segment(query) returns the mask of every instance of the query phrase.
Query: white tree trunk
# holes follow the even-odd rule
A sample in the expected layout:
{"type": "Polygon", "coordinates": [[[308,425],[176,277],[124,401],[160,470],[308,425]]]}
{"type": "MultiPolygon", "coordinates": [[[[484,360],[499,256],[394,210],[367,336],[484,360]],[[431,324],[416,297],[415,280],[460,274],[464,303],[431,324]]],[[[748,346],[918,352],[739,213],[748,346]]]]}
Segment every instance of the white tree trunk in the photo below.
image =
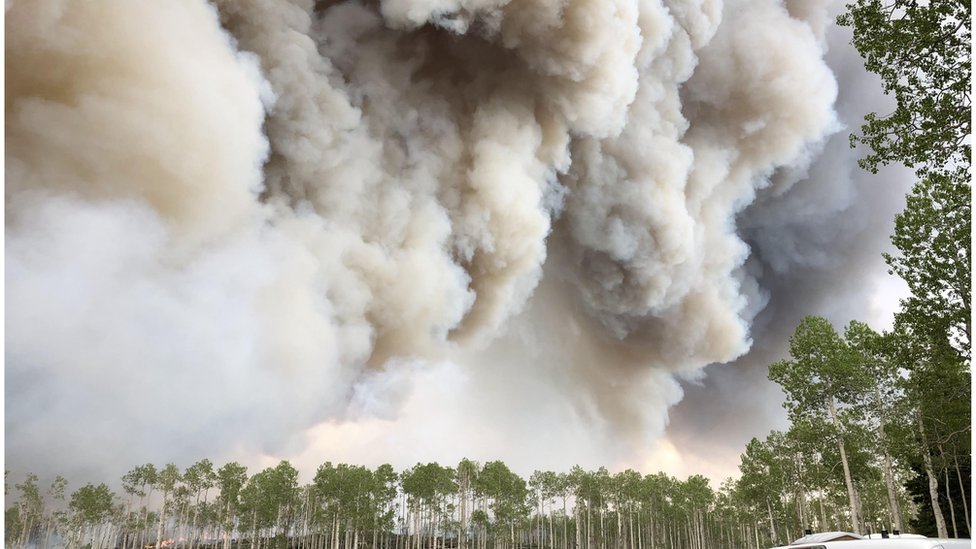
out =
{"type": "Polygon", "coordinates": [[[623,544],[622,527],[622,521],[619,506],[616,510],[617,524],[617,537],[615,545],[618,549],[620,549],[622,542],[623,544]]]}
{"type": "Polygon", "coordinates": [[[581,537],[581,517],[579,505],[578,500],[574,504],[575,526],[575,548],[578,549],[582,548],[581,537]]]}
{"type": "Polygon", "coordinates": [[[563,509],[564,513],[562,518],[563,526],[563,549],[568,549],[569,545],[568,532],[568,516],[566,496],[562,496],[563,505],[563,509]]]}
{"type": "Polygon", "coordinates": [[[834,426],[838,432],[837,443],[842,463],[846,487],[848,492],[852,522],[852,526],[855,534],[861,535],[864,530],[863,526],[863,522],[860,512],[856,490],[853,484],[840,425],[837,417],[836,410],[832,396],[827,399],[827,407],[834,426]]]}
{"type": "Polygon", "coordinates": [[[916,416],[919,429],[919,433],[922,440],[922,453],[925,470],[928,477],[929,493],[937,528],[938,538],[947,538],[948,535],[944,517],[938,499],[938,480],[933,467],[928,444],[921,415],[921,411],[918,411],[916,416]]]}
{"type": "Polygon", "coordinates": [[[964,509],[965,522],[967,531],[971,537],[971,525],[968,506],[966,489],[962,479],[961,473],[958,460],[958,456],[954,456],[955,469],[961,492],[964,509]]]}
{"type": "Polygon", "coordinates": [[[459,510],[460,516],[458,537],[459,549],[466,549],[467,545],[467,518],[466,514],[467,492],[467,486],[468,480],[466,472],[464,472],[459,486],[461,493],[459,510]]]}
{"type": "Polygon", "coordinates": [[[642,535],[645,531],[641,528],[640,521],[641,510],[637,510],[637,549],[644,549],[644,538],[642,535]]]}
{"type": "Polygon", "coordinates": [[[230,541],[231,529],[228,524],[230,521],[230,502],[228,501],[225,507],[225,512],[224,521],[222,522],[222,526],[224,530],[224,540],[223,549],[230,549],[230,541]]]}
{"type": "Polygon", "coordinates": [[[954,509],[953,499],[951,495],[949,477],[949,473],[948,469],[944,469],[945,481],[945,485],[947,494],[947,500],[949,504],[952,529],[954,538],[959,538],[958,532],[954,509]]]}
{"type": "Polygon", "coordinates": [[[775,527],[774,520],[769,499],[767,497],[766,501],[767,505],[768,516],[772,541],[774,545],[779,545],[778,540],[778,536],[775,527]]]}
{"type": "Polygon", "coordinates": [[[161,544],[163,536],[163,529],[165,517],[168,496],[168,492],[164,490],[162,504],[160,512],[157,534],[157,542],[155,547],[159,548],[161,544]]]}
{"type": "Polygon", "coordinates": [[[554,501],[550,502],[549,527],[549,549],[555,549],[555,543],[554,518],[554,512],[552,508],[554,501]]]}
{"type": "Polygon", "coordinates": [[[829,530],[828,522],[827,521],[824,503],[825,495],[822,489],[819,498],[819,505],[821,522],[820,527],[820,531],[825,531],[829,530]]]}
{"type": "Polygon", "coordinates": [[[883,459],[882,463],[884,480],[888,496],[889,508],[892,524],[892,529],[901,531],[903,527],[901,511],[894,480],[892,461],[889,450],[887,437],[885,431],[886,424],[884,411],[880,393],[880,391],[876,386],[875,391],[875,396],[878,409],[879,425],[879,437],[882,450],[883,459]]]}

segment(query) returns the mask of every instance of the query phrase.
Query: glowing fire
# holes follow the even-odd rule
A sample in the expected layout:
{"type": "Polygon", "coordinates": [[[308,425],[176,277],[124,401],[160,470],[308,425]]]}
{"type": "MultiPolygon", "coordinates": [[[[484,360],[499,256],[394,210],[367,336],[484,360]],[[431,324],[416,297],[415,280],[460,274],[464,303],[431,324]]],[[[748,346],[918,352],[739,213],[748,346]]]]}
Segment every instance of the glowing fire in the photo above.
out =
{"type": "MultiPolygon", "coordinates": [[[[162,540],[159,544],[159,548],[167,547],[176,543],[178,540],[171,538],[166,540],[162,540]]],[[[155,549],[155,544],[146,544],[143,549],[155,549]]],[[[180,541],[184,541],[182,538],[180,541]]]]}

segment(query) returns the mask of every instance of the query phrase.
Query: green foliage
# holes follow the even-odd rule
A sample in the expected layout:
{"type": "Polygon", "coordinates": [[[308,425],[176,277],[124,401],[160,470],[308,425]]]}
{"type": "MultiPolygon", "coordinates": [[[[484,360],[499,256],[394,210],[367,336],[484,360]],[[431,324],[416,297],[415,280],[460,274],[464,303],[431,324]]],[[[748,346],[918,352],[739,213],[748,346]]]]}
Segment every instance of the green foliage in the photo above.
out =
{"type": "Polygon", "coordinates": [[[379,476],[365,467],[342,464],[335,466],[328,462],[319,467],[314,480],[314,485],[317,493],[324,495],[325,511],[343,524],[362,529],[370,528],[375,517],[391,499],[390,483],[395,481],[395,474],[390,466],[383,466],[378,470],[379,476]]]}
{"type": "Polygon", "coordinates": [[[178,468],[174,463],[169,463],[162,468],[154,477],[154,484],[162,491],[167,493],[174,491],[181,479],[181,476],[178,468]]]}
{"type": "Polygon", "coordinates": [[[453,470],[433,462],[425,464],[418,464],[403,473],[401,480],[403,488],[406,494],[428,505],[436,506],[444,497],[457,491],[457,486],[454,479],[455,475],[453,470]]]}
{"type": "Polygon", "coordinates": [[[105,483],[94,485],[89,483],[70,495],[69,508],[76,523],[87,526],[94,526],[107,521],[112,516],[114,505],[114,495],[105,483]]]}
{"type": "Polygon", "coordinates": [[[141,498],[148,495],[148,489],[158,483],[158,473],[155,466],[151,463],[147,463],[136,467],[125,474],[122,478],[122,483],[123,489],[127,494],[141,498]]]}
{"type": "MultiPolygon", "coordinates": [[[[770,365],[770,378],[780,384],[787,396],[785,406],[793,423],[785,437],[773,431],[765,441],[754,439],[746,448],[740,467],[742,473],[733,493],[754,510],[765,500],[770,521],[790,525],[790,512],[807,521],[814,517],[824,530],[832,524],[844,524],[843,507],[857,511],[876,531],[880,525],[891,528],[889,521],[896,511],[919,522],[913,510],[933,511],[926,502],[929,483],[909,482],[909,490],[925,489],[911,501],[895,481],[910,479],[926,455],[934,465],[933,475],[943,484],[950,475],[961,476],[971,462],[971,384],[968,366],[953,349],[905,322],[896,322],[896,332],[879,334],[863,323],[852,320],[841,337],[825,319],[809,316],[800,323],[790,341],[790,358],[770,365]],[[801,500],[813,498],[821,508],[819,517],[804,508],[801,500]],[[844,493],[846,480],[841,470],[848,471],[852,487],[844,493]],[[842,520],[828,519],[825,506],[842,520]]],[[[963,507],[962,486],[951,499],[957,507],[963,507]]]]}
{"type": "MultiPolygon", "coordinates": [[[[906,483],[907,488],[919,510],[910,522],[911,531],[931,537],[937,537],[937,529],[934,521],[932,507],[928,492],[928,479],[920,463],[912,467],[911,476],[906,483]]],[[[972,538],[972,534],[965,526],[965,508],[957,503],[954,509],[960,537],[972,538]]],[[[949,514],[948,495],[946,485],[941,483],[938,490],[938,497],[944,513],[949,514]]],[[[967,487],[971,486],[971,467],[967,465],[961,468],[962,485],[967,487]]],[[[956,483],[959,479],[953,478],[950,488],[955,498],[959,498],[959,487],[956,483]]],[[[947,520],[952,520],[947,516],[947,520]]]]}
{"type": "Polygon", "coordinates": [[[793,420],[825,416],[832,401],[842,405],[855,403],[860,395],[870,386],[870,377],[860,368],[858,355],[837,333],[827,320],[820,317],[808,316],[801,321],[789,342],[790,359],[780,361],[769,366],[769,379],[781,385],[787,397],[785,406],[793,420]]]}
{"type": "Polygon", "coordinates": [[[240,492],[247,480],[247,468],[236,462],[232,462],[224,465],[217,472],[217,486],[220,491],[218,499],[222,507],[234,509],[238,507],[240,503],[240,492]]]}
{"type": "Polygon", "coordinates": [[[709,507],[714,499],[714,494],[709,484],[709,480],[701,474],[696,474],[687,478],[682,487],[684,498],[693,509],[705,509],[709,507]]]}
{"type": "Polygon", "coordinates": [[[29,473],[24,482],[15,486],[20,495],[18,503],[20,519],[23,523],[24,534],[29,537],[31,533],[32,528],[37,526],[40,521],[44,508],[44,503],[37,483],[39,479],[34,473],[29,473]]]}
{"type": "Polygon", "coordinates": [[[293,517],[292,512],[297,502],[299,493],[298,486],[298,471],[286,460],[282,460],[277,466],[267,468],[251,477],[240,493],[241,507],[245,515],[252,516],[258,528],[278,527],[286,530],[293,517]]]}
{"type": "Polygon", "coordinates": [[[894,96],[897,108],[889,115],[868,114],[860,134],[851,136],[852,146],[860,141],[870,147],[871,153],[859,163],[862,167],[876,173],[878,165],[898,162],[916,168],[920,176],[932,173],[948,173],[960,166],[969,167],[970,146],[964,142],[971,131],[970,79],[971,75],[971,3],[965,0],[919,2],[912,0],[858,0],[847,5],[849,11],[838,18],[838,23],[853,29],[852,43],[865,60],[865,68],[881,77],[885,92],[894,96]]]}
{"type": "Polygon", "coordinates": [[[17,506],[11,506],[4,511],[4,541],[7,546],[14,546],[21,539],[22,533],[22,522],[20,514],[20,508],[17,506]]]}
{"type": "Polygon", "coordinates": [[[498,523],[510,525],[515,524],[528,516],[530,508],[526,501],[528,490],[525,480],[514,473],[502,461],[493,461],[485,464],[479,474],[477,481],[478,491],[488,497],[492,502],[490,507],[498,523]]]}
{"type": "Polygon", "coordinates": [[[65,492],[68,482],[65,478],[58,474],[48,490],[48,496],[56,501],[65,499],[65,492]]]}
{"type": "MultiPolygon", "coordinates": [[[[348,549],[397,549],[450,547],[458,534],[471,549],[509,549],[531,546],[541,549],[609,549],[735,547],[767,547],[799,536],[799,506],[821,526],[840,523],[843,511],[842,485],[823,423],[807,418],[786,432],[773,432],[763,440],[753,439],[744,452],[739,480],[726,480],[717,492],[702,474],[679,480],[662,472],[644,475],[630,468],[612,475],[605,467],[589,471],[577,466],[569,472],[534,471],[528,483],[501,460],[480,465],[465,459],[454,469],[434,463],[419,464],[398,474],[388,463],[373,470],[357,465],[324,463],[310,485],[298,486],[298,471],[285,460],[248,478],[244,466],[232,462],[215,471],[219,493],[214,502],[180,507],[171,499],[162,526],[162,540],[185,535],[193,544],[216,531],[246,547],[318,546],[348,549]],[[826,507],[827,523],[821,523],[813,506],[826,507]],[[461,497],[470,500],[463,520],[459,518],[461,497]],[[563,497],[566,510],[551,504],[563,497]],[[537,497],[547,501],[540,511],[537,497]],[[531,509],[541,512],[529,520],[531,509]]],[[[88,543],[105,546],[110,535],[124,535],[126,547],[155,543],[158,514],[147,510],[145,517],[122,514],[107,486],[89,484],[72,494],[69,506],[71,520],[63,528],[74,547],[88,543]]],[[[876,520],[884,514],[884,498],[868,452],[862,452],[853,444],[853,466],[860,471],[866,514],[876,520]]],[[[23,506],[17,504],[6,510],[8,545],[19,545],[23,537],[23,506]]],[[[196,484],[194,469],[207,470],[206,464],[199,468],[189,467],[176,485],[167,485],[174,494],[196,484]]],[[[124,483],[139,490],[133,475],[126,473],[124,483]]],[[[48,492],[64,494],[62,478],[48,492]]]]}
{"type": "Polygon", "coordinates": [[[933,344],[954,351],[963,362],[970,360],[971,276],[971,193],[970,189],[971,135],[971,3],[963,0],[920,2],[912,0],[858,0],[847,5],[848,10],[837,22],[853,29],[852,42],[865,60],[865,68],[880,75],[885,91],[896,99],[896,109],[889,115],[868,114],[860,135],[851,135],[852,146],[859,142],[868,145],[872,151],[860,163],[862,167],[876,173],[878,166],[895,162],[914,168],[920,179],[909,194],[905,211],[897,216],[893,243],[900,253],[884,255],[892,273],[904,279],[913,295],[904,301],[897,320],[917,336],[930,339],[933,344]]]}
{"type": "Polygon", "coordinates": [[[896,217],[896,229],[892,241],[900,253],[896,255],[885,254],[885,259],[893,272],[906,281],[912,295],[903,301],[898,321],[916,333],[929,339],[935,344],[955,352],[960,360],[968,362],[970,358],[971,280],[971,194],[967,173],[933,174],[917,182],[908,198],[906,209],[896,217]]]}
{"type": "Polygon", "coordinates": [[[186,469],[183,478],[192,493],[205,492],[215,487],[218,479],[216,473],[213,468],[213,465],[209,459],[202,459],[186,469]]]}

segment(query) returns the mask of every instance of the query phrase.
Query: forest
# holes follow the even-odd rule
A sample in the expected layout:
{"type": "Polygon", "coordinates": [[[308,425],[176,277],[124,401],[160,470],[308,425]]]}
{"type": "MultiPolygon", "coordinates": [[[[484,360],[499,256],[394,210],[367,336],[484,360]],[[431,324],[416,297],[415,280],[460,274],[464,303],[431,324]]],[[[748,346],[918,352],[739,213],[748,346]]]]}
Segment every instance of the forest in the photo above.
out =
{"type": "Polygon", "coordinates": [[[5,488],[4,540],[8,547],[221,547],[328,549],[702,549],[714,547],[757,549],[789,543],[807,531],[845,530],[860,534],[896,530],[941,537],[971,537],[971,376],[970,3],[855,0],[837,22],[853,29],[853,43],[898,103],[892,114],[870,114],[850,143],[871,149],[860,165],[871,172],[890,162],[913,167],[918,178],[896,223],[892,242],[898,251],[884,257],[892,274],[905,280],[912,294],[901,302],[892,330],[879,333],[855,318],[840,331],[824,318],[811,316],[801,320],[789,342],[789,357],[769,365],[769,378],[782,387],[791,427],[748,442],[741,456],[739,476],[716,483],[698,474],[681,480],[664,473],[598,470],[536,471],[525,479],[502,462],[418,463],[407,470],[324,462],[307,485],[289,461],[252,473],[236,461],[219,466],[204,458],[181,469],[174,463],[137,465],[115,482],[72,487],[66,478],[44,479],[23,470],[12,473],[23,480],[5,488]]]}
{"type": "MultiPolygon", "coordinates": [[[[33,473],[14,487],[18,501],[5,512],[5,541],[8,547],[215,547],[349,549],[502,549],[527,548],[550,549],[703,549],[707,547],[761,548],[789,542],[807,531],[893,529],[926,533],[932,509],[947,508],[953,537],[969,537],[968,493],[970,461],[967,430],[950,432],[953,423],[937,428],[947,417],[911,410],[921,422],[902,426],[889,415],[887,424],[873,415],[853,424],[854,406],[836,413],[844,436],[829,435],[838,428],[829,421],[804,420],[786,433],[773,432],[763,441],[753,439],[742,456],[739,479],[726,479],[716,491],[705,476],[693,475],[683,481],[663,473],[643,474],[629,469],[612,475],[605,467],[589,472],[577,466],[567,472],[535,471],[525,480],[500,460],[481,464],[465,459],[453,467],[428,462],[397,472],[388,463],[372,469],[359,465],[323,463],[309,484],[299,484],[299,472],[287,460],[250,475],[244,466],[233,461],[218,468],[205,458],[181,470],[172,463],[159,467],[149,463],[132,468],[121,478],[122,494],[116,494],[105,484],[87,484],[69,493],[67,480],[59,476],[45,489],[33,473]],[[895,448],[918,448],[917,441],[896,439],[900,436],[925,436],[930,445],[922,466],[895,448]],[[927,488],[934,481],[938,497],[929,504],[927,488]],[[855,526],[848,503],[851,493],[855,502],[855,526]]],[[[878,394],[870,391],[871,409],[878,409],[878,394]]]]}

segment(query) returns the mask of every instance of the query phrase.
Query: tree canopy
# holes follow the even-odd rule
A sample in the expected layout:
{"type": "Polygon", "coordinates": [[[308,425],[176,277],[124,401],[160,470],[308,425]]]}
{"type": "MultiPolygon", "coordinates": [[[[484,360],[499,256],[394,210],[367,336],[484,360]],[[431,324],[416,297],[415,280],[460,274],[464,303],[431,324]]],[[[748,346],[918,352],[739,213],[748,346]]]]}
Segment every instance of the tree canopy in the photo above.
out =
{"type": "Polygon", "coordinates": [[[865,60],[865,68],[881,77],[885,92],[894,96],[897,106],[891,114],[869,113],[860,133],[851,135],[851,144],[864,143],[871,150],[860,162],[862,167],[876,173],[879,166],[895,162],[914,167],[921,176],[933,173],[951,174],[958,167],[968,168],[970,162],[971,106],[971,3],[967,0],[919,2],[915,0],[858,0],[847,5],[848,11],[838,18],[838,24],[852,28],[854,45],[865,60]]]}

